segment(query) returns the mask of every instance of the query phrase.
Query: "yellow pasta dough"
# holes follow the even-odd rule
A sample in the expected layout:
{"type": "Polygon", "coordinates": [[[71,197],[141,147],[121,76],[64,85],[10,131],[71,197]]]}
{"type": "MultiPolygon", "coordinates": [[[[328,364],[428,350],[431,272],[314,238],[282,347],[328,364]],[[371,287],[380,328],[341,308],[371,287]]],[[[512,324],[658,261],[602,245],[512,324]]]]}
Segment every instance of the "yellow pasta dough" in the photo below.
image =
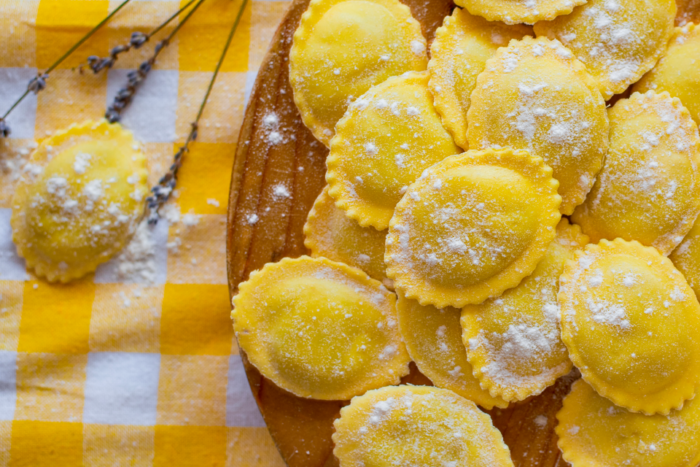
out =
{"type": "Polygon", "coordinates": [[[574,260],[568,262],[561,278],[561,288],[558,296],[562,318],[562,338],[568,349],[574,365],[579,368],[585,380],[600,394],[620,406],[635,412],[667,414],[695,396],[700,382],[700,306],[693,292],[682,275],[673,266],[670,260],[653,248],[618,239],[614,241],[603,240],[597,245],[588,245],[583,252],[577,252],[574,260]]]}
{"type": "Polygon", "coordinates": [[[667,415],[655,415],[651,416],[630,412],[613,404],[608,400],[600,396],[582,379],[573,384],[570,394],[565,397],[562,408],[557,415],[559,423],[556,430],[559,439],[558,444],[566,461],[574,467],[696,467],[700,461],[700,397],[686,403],[681,410],[676,410],[667,415]]]}
{"type": "Polygon", "coordinates": [[[536,23],[535,28],[536,35],[559,40],[581,60],[598,84],[605,99],[609,99],[615,94],[622,93],[629,86],[637,81],[654,66],[665,50],[668,41],[673,31],[676,8],[675,0],[589,0],[586,4],[575,9],[572,14],[558,17],[552,21],[536,23]]]}
{"type": "Polygon", "coordinates": [[[462,341],[459,309],[450,307],[439,309],[432,306],[422,306],[415,300],[406,299],[399,292],[397,306],[399,326],[409,354],[421,372],[431,380],[435,386],[453,391],[487,409],[495,407],[505,408],[510,404],[499,397],[492,397],[488,391],[481,388],[479,380],[474,377],[471,364],[467,360],[466,349],[462,341]]]}
{"type": "Polygon", "coordinates": [[[582,203],[593,184],[608,148],[608,123],[604,100],[594,82],[578,60],[558,42],[543,38],[534,39],[527,37],[521,41],[512,41],[508,47],[499,49],[493,58],[487,61],[485,71],[478,77],[468,113],[468,138],[471,149],[485,149],[491,147],[509,147],[529,150],[531,154],[541,157],[553,169],[553,177],[559,181],[559,192],[562,198],[561,212],[570,215],[576,206],[582,203]]]}
{"type": "Polygon", "coordinates": [[[328,146],[335,131],[334,127],[345,112],[349,104],[374,86],[383,82],[388,78],[413,70],[418,71],[425,70],[427,65],[426,41],[422,34],[420,25],[411,15],[409,8],[396,0],[312,0],[295,33],[290,55],[290,81],[294,94],[294,99],[304,122],[318,140],[328,146]]]}
{"type": "Polygon", "coordinates": [[[493,56],[498,47],[507,46],[511,39],[520,39],[526,35],[534,35],[532,28],[523,25],[509,26],[496,22],[490,22],[456,7],[453,14],[445,18],[442,26],[436,30],[435,39],[431,45],[431,56],[428,66],[430,74],[429,87],[434,97],[435,107],[442,119],[442,123],[451,134],[458,145],[464,149],[468,149],[467,132],[467,112],[470,106],[470,96],[476,85],[477,76],[484,70],[487,60],[493,56]]]}
{"type": "Polygon", "coordinates": [[[103,120],[73,125],[44,140],[32,154],[23,177],[17,185],[13,200],[11,221],[13,236],[19,255],[25,258],[27,266],[50,281],[68,282],[95,270],[98,265],[108,260],[122,249],[130,239],[144,210],[144,200],[148,190],[146,182],[146,158],[130,133],[117,124],[110,124],[103,120]]]}
{"type": "Polygon", "coordinates": [[[694,24],[690,24],[682,28],[676,28],[668,49],[655,68],[644,76],[634,87],[633,91],[642,93],[652,90],[658,93],[666,91],[673,97],[679,98],[683,105],[690,113],[696,124],[700,124],[700,74],[698,70],[700,66],[700,28],[694,24]]]}
{"type": "Polygon", "coordinates": [[[346,400],[375,388],[398,383],[401,377],[408,374],[409,358],[400,335],[396,318],[395,295],[389,292],[377,281],[370,278],[361,270],[323,258],[302,257],[297,259],[286,258],[278,263],[269,263],[261,270],[252,273],[248,281],[239,285],[239,292],[233,301],[232,317],[239,345],[247,354],[250,361],[266,377],[282,388],[298,396],[326,400],[346,400]]]}
{"type": "Polygon", "coordinates": [[[588,0],[455,0],[456,4],[465,8],[472,14],[483,17],[490,21],[501,21],[511,25],[521,23],[532,24],[544,20],[551,20],[560,15],[567,15],[573,11],[574,7],[584,4],[588,0]]]}
{"type": "Polygon", "coordinates": [[[397,206],[387,237],[385,258],[388,277],[394,280],[394,287],[410,299],[416,299],[423,305],[463,307],[468,304],[478,304],[516,285],[534,270],[555,235],[555,228],[560,219],[559,208],[561,198],[556,192],[558,184],[551,176],[551,169],[538,157],[530,156],[526,151],[500,150],[470,151],[447,159],[429,168],[408,190],[397,206]]]}
{"type": "Polygon", "coordinates": [[[676,0],[677,9],[676,22],[675,20],[677,26],[684,26],[690,23],[700,24],[700,0],[676,0]]]}
{"type": "Polygon", "coordinates": [[[700,210],[700,138],[697,127],[679,100],[665,93],[657,95],[651,91],[645,94],[634,93],[630,99],[621,99],[609,110],[610,128],[610,150],[603,167],[585,203],[577,208],[572,218],[594,242],[604,238],[611,240],[619,237],[628,240],[636,240],[645,245],[654,246],[664,254],[670,253],[691,228],[700,210]]]}
{"type": "Polygon", "coordinates": [[[445,130],[433,105],[433,100],[428,88],[428,72],[411,72],[391,79],[373,88],[355,102],[337,125],[337,133],[331,142],[331,150],[326,162],[328,168],[326,178],[329,185],[329,195],[336,200],[336,205],[345,211],[347,216],[357,221],[363,227],[371,226],[384,231],[388,226],[396,205],[409,184],[416,180],[425,169],[449,156],[460,152],[449,133],[445,130]]]}
{"type": "Polygon", "coordinates": [[[305,239],[305,246],[312,252],[312,256],[320,256],[361,269],[373,278],[383,282],[387,287],[392,283],[386,277],[386,269],[384,258],[386,231],[379,231],[371,227],[364,228],[359,226],[355,221],[347,217],[344,212],[336,207],[332,198],[328,195],[326,186],[316,200],[313,207],[309,213],[304,229],[305,239]]]}
{"type": "Polygon", "coordinates": [[[480,305],[468,305],[462,310],[461,319],[464,343],[468,350],[468,359],[474,370],[474,374],[484,388],[494,397],[499,397],[509,401],[519,401],[540,393],[558,379],[571,371],[572,365],[565,346],[561,339],[559,307],[557,301],[559,279],[566,261],[573,257],[573,252],[586,245],[589,239],[580,233],[580,227],[571,225],[563,218],[557,228],[557,235],[533,273],[522,281],[517,287],[508,290],[499,298],[491,299],[480,305]]]}
{"type": "Polygon", "coordinates": [[[687,235],[674,251],[669,256],[669,258],[678,270],[682,273],[697,296],[700,296],[700,216],[687,235]]]}
{"type": "Polygon", "coordinates": [[[422,386],[398,386],[379,389],[353,399],[351,404],[341,409],[341,417],[335,421],[334,452],[342,467],[403,466],[493,467],[513,467],[509,450],[504,443],[501,434],[493,425],[490,417],[478,409],[475,404],[448,390],[422,386]]]}

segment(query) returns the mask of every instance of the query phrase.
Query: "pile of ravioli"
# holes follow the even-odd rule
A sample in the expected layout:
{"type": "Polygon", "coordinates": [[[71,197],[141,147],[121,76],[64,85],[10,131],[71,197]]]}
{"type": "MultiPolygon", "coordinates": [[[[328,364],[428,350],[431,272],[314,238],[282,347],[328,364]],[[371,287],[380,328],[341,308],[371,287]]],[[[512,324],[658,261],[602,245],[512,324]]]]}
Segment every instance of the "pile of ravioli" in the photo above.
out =
{"type": "Polygon", "coordinates": [[[477,408],[507,407],[539,394],[562,376],[581,373],[557,416],[559,444],[564,459],[575,467],[606,466],[697,467],[700,459],[700,293],[700,30],[693,2],[668,0],[459,0],[429,45],[408,7],[395,0],[312,0],[295,34],[290,56],[290,78],[296,103],[306,126],[328,148],[326,186],[307,217],[304,241],[311,255],[267,265],[239,286],[232,315],[239,344],[262,375],[297,396],[325,400],[351,400],[335,423],[335,454],[342,467],[397,466],[513,466],[508,449],[488,415],[477,408]],[[412,360],[435,387],[399,385],[412,360]]]}

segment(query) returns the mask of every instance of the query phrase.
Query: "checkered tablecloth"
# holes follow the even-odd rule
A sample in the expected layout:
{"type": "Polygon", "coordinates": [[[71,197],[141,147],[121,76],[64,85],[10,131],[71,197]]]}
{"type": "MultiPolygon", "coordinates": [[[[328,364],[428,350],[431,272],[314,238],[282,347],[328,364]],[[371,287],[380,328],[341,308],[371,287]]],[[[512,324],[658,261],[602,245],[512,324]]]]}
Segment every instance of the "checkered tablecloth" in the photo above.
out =
{"type": "MultiPolygon", "coordinates": [[[[226,208],[233,156],[247,98],[272,35],[289,3],[285,1],[250,1],[201,122],[199,136],[181,169],[178,197],[171,201],[183,216],[161,221],[151,233],[154,243],[154,280],[121,280],[114,263],[102,265],[95,274],[65,286],[49,284],[26,270],[11,241],[10,218],[13,184],[33,142],[75,122],[101,118],[112,97],[125,81],[125,76],[152,52],[155,41],[120,58],[113,70],[97,75],[72,69],[91,55],[106,56],[111,47],[126,42],[133,31],[148,32],[186,1],[135,0],[50,76],[46,90],[27,99],[8,119],[14,133],[0,145],[0,467],[11,466],[283,466],[251,394],[232,333],[225,261],[226,208]]],[[[178,144],[185,139],[241,0],[207,0],[163,53],[122,120],[147,150],[151,186],[165,171],[178,144]]],[[[48,66],[121,1],[113,0],[0,0],[0,114],[25,89],[27,81],[48,66]]]]}

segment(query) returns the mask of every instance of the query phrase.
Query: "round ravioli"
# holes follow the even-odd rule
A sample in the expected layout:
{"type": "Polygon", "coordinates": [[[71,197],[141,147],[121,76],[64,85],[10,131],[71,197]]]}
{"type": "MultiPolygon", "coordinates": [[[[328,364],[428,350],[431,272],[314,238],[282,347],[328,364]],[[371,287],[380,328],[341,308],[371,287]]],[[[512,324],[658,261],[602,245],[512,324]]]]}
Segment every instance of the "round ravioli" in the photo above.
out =
{"type": "Polygon", "coordinates": [[[334,453],[342,467],[399,466],[500,467],[512,467],[509,448],[504,444],[501,434],[493,425],[490,417],[476,407],[474,403],[463,398],[449,390],[423,386],[400,386],[382,388],[353,399],[351,404],[341,409],[340,418],[335,421],[335,432],[332,437],[335,444],[334,453]]]}
{"type": "Polygon", "coordinates": [[[471,365],[467,359],[466,350],[461,338],[460,309],[449,307],[439,309],[432,306],[421,306],[417,301],[408,299],[399,294],[397,308],[400,330],[411,358],[416,364],[421,373],[428,377],[436,386],[453,391],[487,409],[495,407],[505,408],[510,404],[499,397],[494,397],[481,387],[479,381],[474,377],[471,365]]]}
{"type": "Polygon", "coordinates": [[[469,146],[474,149],[485,149],[491,147],[509,147],[529,150],[533,155],[541,157],[553,169],[553,177],[559,181],[559,192],[562,198],[561,212],[570,215],[576,206],[582,203],[593,184],[608,148],[608,123],[604,100],[595,84],[581,63],[558,42],[542,38],[534,39],[527,37],[521,41],[512,41],[508,47],[499,49],[493,58],[487,61],[485,71],[478,77],[468,113],[468,133],[469,146]]]}
{"type": "Polygon", "coordinates": [[[425,169],[449,156],[460,152],[449,133],[445,130],[433,105],[433,100],[427,86],[429,77],[427,72],[411,72],[388,80],[373,88],[354,103],[337,126],[337,133],[331,142],[331,151],[326,161],[327,167],[326,180],[329,185],[329,195],[336,200],[336,205],[363,227],[371,226],[383,231],[387,228],[395,207],[410,184],[416,180],[425,169]]]}
{"type": "Polygon", "coordinates": [[[117,124],[110,124],[103,120],[73,125],[42,141],[33,153],[17,186],[12,203],[11,227],[18,254],[25,258],[27,266],[50,281],[68,282],[95,270],[99,264],[107,261],[122,249],[131,238],[144,211],[144,199],[148,192],[147,181],[146,159],[131,133],[117,124]]]}
{"type": "Polygon", "coordinates": [[[557,415],[559,424],[555,430],[559,438],[558,444],[564,459],[574,467],[616,467],[621,466],[654,467],[696,467],[700,461],[700,397],[686,403],[681,410],[673,411],[667,415],[647,415],[630,412],[613,404],[599,395],[582,379],[573,384],[571,392],[563,399],[563,407],[557,415]]]}
{"type": "Polygon", "coordinates": [[[656,249],[618,239],[614,241],[603,240],[597,245],[588,245],[583,252],[577,252],[574,260],[568,262],[563,273],[558,297],[562,315],[562,338],[569,351],[571,359],[586,380],[600,394],[620,406],[635,412],[667,414],[695,396],[700,380],[700,307],[693,292],[680,272],[675,269],[669,259],[661,255],[656,249]]]}
{"type": "Polygon", "coordinates": [[[700,124],[700,74],[697,70],[700,66],[700,28],[693,23],[682,28],[676,28],[665,55],[659,62],[653,70],[648,73],[632,89],[637,92],[645,92],[651,90],[658,92],[667,91],[673,97],[679,98],[690,113],[696,124],[700,124]]]}
{"type": "Polygon", "coordinates": [[[677,9],[676,20],[676,25],[681,27],[691,23],[700,24],[700,0],[676,0],[677,9]]]}
{"type": "Polygon", "coordinates": [[[461,319],[464,343],[468,350],[468,359],[482,387],[494,397],[499,397],[510,402],[523,400],[531,396],[539,394],[559,378],[569,373],[572,367],[567,350],[561,339],[559,307],[557,301],[559,278],[567,260],[573,257],[573,252],[588,244],[588,238],[580,233],[580,227],[570,225],[566,219],[562,219],[557,228],[557,235],[533,273],[522,281],[517,287],[505,291],[500,298],[491,299],[480,305],[468,305],[462,310],[461,319]]]}
{"type": "Polygon", "coordinates": [[[379,231],[371,227],[364,228],[359,226],[355,221],[347,217],[344,212],[336,207],[333,200],[328,194],[328,187],[326,186],[316,200],[308,216],[304,229],[305,240],[304,244],[311,252],[314,257],[320,256],[361,269],[373,278],[383,282],[385,286],[391,286],[391,281],[386,278],[386,269],[384,258],[386,231],[379,231]]]}
{"type": "Polygon", "coordinates": [[[659,94],[649,92],[645,94],[634,93],[630,99],[621,99],[609,110],[610,128],[610,151],[590,193],[584,204],[577,208],[572,218],[594,242],[604,238],[611,240],[619,237],[628,240],[636,240],[645,245],[655,247],[664,254],[668,255],[689,231],[700,211],[700,140],[697,127],[677,98],[671,99],[667,93],[659,94]]]}
{"type": "Polygon", "coordinates": [[[551,20],[560,15],[567,15],[573,11],[574,7],[585,3],[589,0],[455,0],[456,4],[467,9],[471,14],[480,16],[490,21],[501,21],[511,25],[521,23],[532,24],[544,20],[551,20]]]}
{"type": "Polygon", "coordinates": [[[347,109],[348,105],[375,85],[382,83],[388,78],[409,71],[425,71],[427,64],[426,41],[422,34],[420,25],[411,15],[410,9],[397,0],[311,0],[294,35],[290,56],[290,81],[294,94],[294,99],[305,124],[319,141],[328,146],[335,132],[335,126],[347,109]]]}
{"type": "Polygon", "coordinates": [[[396,318],[395,295],[386,290],[380,282],[370,278],[361,270],[323,258],[302,257],[297,259],[284,259],[278,263],[268,263],[262,270],[251,273],[249,280],[239,285],[239,292],[233,301],[232,317],[239,345],[246,353],[251,363],[266,377],[282,388],[298,396],[326,400],[347,400],[368,390],[399,383],[400,378],[408,373],[409,358],[399,331],[396,318]]]}
{"type": "Polygon", "coordinates": [[[522,279],[532,273],[555,235],[556,226],[560,219],[559,206],[562,199],[556,192],[559,183],[551,177],[552,170],[538,157],[530,156],[527,151],[499,150],[471,151],[447,159],[429,168],[409,189],[397,206],[387,237],[385,258],[388,277],[394,280],[394,287],[408,298],[417,300],[423,305],[463,307],[468,304],[477,304],[519,284],[522,279]]]}
{"type": "Polygon", "coordinates": [[[577,8],[569,15],[559,17],[551,21],[536,23],[535,28],[536,36],[544,36],[561,41],[568,48],[585,64],[587,69],[596,81],[605,99],[609,99],[615,94],[621,93],[651,69],[664,52],[673,31],[676,8],[675,0],[589,0],[586,4],[577,8]]]}
{"type": "Polygon", "coordinates": [[[521,39],[524,35],[533,34],[532,28],[523,25],[509,26],[496,22],[490,22],[473,15],[462,9],[456,7],[452,15],[445,18],[442,26],[436,30],[435,39],[431,45],[431,56],[428,66],[430,74],[429,86],[434,98],[435,108],[441,116],[443,124],[460,147],[468,150],[467,133],[467,112],[470,106],[470,96],[476,85],[477,76],[484,70],[487,60],[492,57],[499,47],[507,46],[511,39],[521,39]]]}
{"type": "Polygon", "coordinates": [[[696,297],[700,296],[700,216],[698,218],[690,231],[678,246],[669,256],[669,258],[678,270],[683,274],[696,295],[696,297]]]}

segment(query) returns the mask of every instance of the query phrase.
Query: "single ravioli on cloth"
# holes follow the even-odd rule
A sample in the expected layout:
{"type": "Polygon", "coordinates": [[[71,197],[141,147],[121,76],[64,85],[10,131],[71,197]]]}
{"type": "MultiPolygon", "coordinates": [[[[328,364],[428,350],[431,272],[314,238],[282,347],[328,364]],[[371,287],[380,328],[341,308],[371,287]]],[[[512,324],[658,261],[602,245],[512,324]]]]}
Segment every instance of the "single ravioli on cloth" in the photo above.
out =
{"type": "Polygon", "coordinates": [[[397,307],[400,330],[411,358],[416,364],[421,373],[428,377],[435,386],[453,391],[459,395],[489,410],[494,407],[505,408],[510,404],[499,397],[492,397],[487,390],[482,389],[479,382],[473,374],[473,369],[467,358],[466,349],[462,341],[459,309],[450,307],[439,309],[431,305],[423,306],[414,300],[407,299],[399,293],[397,307]]]}
{"type": "Polygon", "coordinates": [[[328,146],[335,131],[335,126],[351,103],[375,85],[404,72],[425,70],[427,65],[427,43],[421,31],[421,26],[411,15],[410,9],[397,0],[311,0],[294,35],[290,56],[290,81],[294,94],[294,99],[305,124],[319,141],[328,146]]]}
{"type": "Polygon", "coordinates": [[[511,41],[508,47],[499,49],[493,58],[487,61],[485,71],[479,75],[467,116],[469,146],[473,149],[485,149],[491,147],[509,147],[529,150],[531,154],[542,158],[553,169],[553,177],[559,181],[559,193],[562,198],[561,212],[566,215],[571,214],[576,206],[582,203],[594,182],[608,149],[608,119],[604,101],[595,83],[580,62],[560,42],[542,38],[534,39],[527,37],[520,41],[511,41]]]}
{"type": "MultiPolygon", "coordinates": [[[[637,83],[633,86],[633,91],[643,93],[651,90],[659,93],[666,91],[673,97],[679,98],[683,106],[687,108],[696,124],[700,125],[700,74],[698,70],[700,63],[700,27],[692,23],[682,28],[676,28],[667,50],[656,66],[637,83]]],[[[697,9],[700,13],[700,3],[697,9]]]]}
{"type": "Polygon", "coordinates": [[[344,263],[365,271],[369,276],[382,282],[386,287],[391,287],[391,281],[386,278],[386,267],[384,261],[386,231],[379,231],[371,227],[360,227],[357,222],[347,217],[344,212],[335,206],[334,201],[328,194],[328,186],[326,186],[316,200],[308,215],[304,230],[305,239],[304,244],[310,250],[313,257],[325,257],[331,260],[344,263]]]}
{"type": "Polygon", "coordinates": [[[504,443],[500,432],[493,426],[491,418],[470,401],[449,390],[423,386],[398,386],[369,391],[364,395],[353,399],[350,405],[341,409],[339,418],[334,422],[335,432],[332,437],[335,444],[334,453],[342,467],[399,466],[499,467],[513,467],[509,449],[504,443]]]}
{"type": "Polygon", "coordinates": [[[336,135],[331,142],[331,149],[326,161],[327,167],[326,180],[329,185],[329,195],[335,199],[337,206],[345,211],[347,216],[357,221],[363,227],[372,226],[379,230],[387,229],[396,205],[409,185],[415,181],[425,169],[446,158],[461,152],[445,129],[433,105],[433,99],[428,88],[428,72],[410,72],[393,78],[373,88],[352,104],[343,118],[338,122],[336,135]]]}
{"type": "Polygon", "coordinates": [[[144,212],[144,201],[148,192],[146,158],[131,133],[120,126],[101,120],[72,125],[44,140],[31,155],[22,177],[18,182],[12,202],[11,226],[18,254],[24,258],[28,267],[33,268],[36,274],[51,281],[67,282],[93,272],[98,265],[109,260],[129,242],[144,212]]]}
{"type": "Polygon", "coordinates": [[[551,20],[561,15],[567,15],[573,11],[576,6],[584,4],[589,0],[455,0],[456,4],[468,10],[471,14],[480,16],[490,21],[500,21],[510,25],[521,23],[534,24],[539,21],[551,20]]]}
{"type": "Polygon", "coordinates": [[[399,331],[396,313],[396,297],[380,283],[358,269],[323,258],[312,258],[304,256],[296,259],[285,258],[278,263],[268,263],[261,270],[251,273],[249,280],[240,284],[238,293],[234,298],[232,316],[238,343],[261,374],[282,388],[300,397],[327,400],[348,400],[369,390],[399,383],[401,377],[408,374],[410,360],[399,331]]]}
{"type": "Polygon", "coordinates": [[[563,408],[557,413],[558,425],[556,429],[563,458],[574,467],[583,466],[608,467],[631,466],[658,467],[696,467],[700,462],[700,397],[686,402],[680,410],[675,410],[666,415],[657,414],[652,416],[631,412],[615,405],[607,399],[599,395],[583,380],[578,380],[563,401],[563,408]]]}
{"type": "Polygon", "coordinates": [[[491,58],[499,47],[507,46],[511,39],[521,39],[527,35],[534,35],[532,28],[524,25],[509,26],[498,22],[490,22],[480,17],[472,15],[463,9],[455,8],[453,14],[445,18],[442,26],[436,30],[435,39],[430,46],[431,56],[428,66],[430,74],[429,88],[434,97],[434,103],[445,127],[451,134],[457,144],[465,150],[468,150],[467,131],[467,113],[471,101],[470,97],[476,85],[478,75],[484,71],[487,60],[491,58]]]}
{"type": "Polygon", "coordinates": [[[635,93],[628,99],[621,99],[609,110],[610,128],[610,149],[603,166],[586,201],[576,209],[572,218],[595,243],[604,238],[610,240],[617,238],[636,241],[656,248],[666,256],[678,245],[691,228],[700,210],[700,139],[697,126],[679,100],[671,97],[666,92],[659,94],[650,91],[644,94],[635,93]]]}
{"type": "Polygon", "coordinates": [[[552,170],[540,159],[524,151],[500,150],[470,151],[447,159],[429,168],[408,190],[397,206],[387,237],[385,258],[388,277],[394,280],[394,285],[406,298],[418,300],[421,305],[433,305],[440,309],[449,306],[460,308],[468,304],[478,304],[489,298],[501,295],[505,290],[516,286],[536,268],[554,237],[560,217],[559,208],[561,198],[557,193],[558,182],[552,178],[552,170]]]}
{"type": "Polygon", "coordinates": [[[676,270],[670,260],[651,247],[645,247],[638,243],[617,239],[613,241],[602,240],[598,245],[590,244],[582,251],[576,252],[574,260],[568,261],[563,274],[558,297],[562,316],[562,339],[568,348],[572,362],[581,372],[584,379],[600,394],[619,406],[649,415],[666,414],[696,396],[700,382],[700,306],[692,290],[681,273],[676,270]]]}
{"type": "Polygon", "coordinates": [[[664,52],[673,31],[676,12],[676,0],[589,0],[586,4],[577,8],[569,15],[559,17],[552,21],[545,21],[537,23],[534,28],[537,35],[557,39],[573,52],[597,82],[605,100],[624,91],[652,68],[664,52]]]}
{"type": "Polygon", "coordinates": [[[464,344],[467,348],[467,357],[481,386],[493,396],[512,402],[519,401],[538,394],[551,385],[560,377],[569,373],[572,368],[567,349],[561,340],[560,313],[557,298],[560,277],[566,261],[573,257],[574,252],[584,247],[588,242],[588,237],[582,234],[579,227],[568,223],[567,219],[562,219],[557,228],[557,235],[533,273],[522,281],[517,287],[505,291],[501,297],[488,300],[480,305],[468,305],[462,310],[461,317],[464,344]]]}

